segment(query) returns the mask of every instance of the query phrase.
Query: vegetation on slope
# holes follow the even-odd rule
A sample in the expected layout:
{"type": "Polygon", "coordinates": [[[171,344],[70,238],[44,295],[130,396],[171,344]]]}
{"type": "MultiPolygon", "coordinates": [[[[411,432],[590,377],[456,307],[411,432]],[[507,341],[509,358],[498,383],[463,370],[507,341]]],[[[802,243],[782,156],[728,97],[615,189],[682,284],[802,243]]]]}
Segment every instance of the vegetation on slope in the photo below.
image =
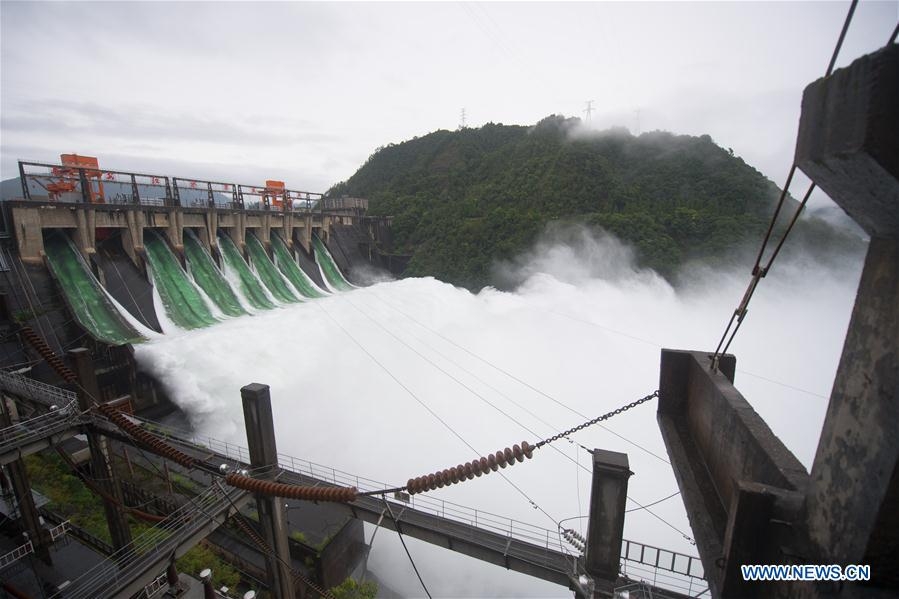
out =
{"type": "MultiPolygon", "coordinates": [[[[490,268],[494,262],[511,258],[529,247],[548,222],[562,220],[602,227],[634,245],[641,264],[670,277],[688,260],[718,258],[748,241],[756,243],[764,233],[780,190],[775,185],[733,153],[716,145],[708,135],[697,137],[655,131],[634,137],[624,128],[595,133],[583,130],[578,119],[550,116],[532,127],[489,124],[477,129],[443,130],[377,150],[351,178],[334,186],[328,195],[368,196],[373,214],[394,216],[392,232],[397,252],[412,254],[406,275],[429,275],[474,289],[490,283],[490,268]]],[[[834,233],[820,222],[803,226],[814,237],[834,233]]]]}

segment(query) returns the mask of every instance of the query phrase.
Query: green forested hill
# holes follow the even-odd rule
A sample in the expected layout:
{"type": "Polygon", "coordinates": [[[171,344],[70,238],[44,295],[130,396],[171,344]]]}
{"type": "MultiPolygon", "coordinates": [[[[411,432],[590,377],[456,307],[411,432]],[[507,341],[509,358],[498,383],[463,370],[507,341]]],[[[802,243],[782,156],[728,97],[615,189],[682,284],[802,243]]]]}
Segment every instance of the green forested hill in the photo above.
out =
{"type": "Polygon", "coordinates": [[[432,276],[474,289],[488,283],[491,263],[510,258],[528,247],[548,221],[569,220],[603,227],[635,245],[641,263],[669,277],[688,259],[721,256],[746,241],[761,239],[779,192],[774,184],[730,151],[717,146],[708,135],[696,137],[657,132],[633,136],[623,129],[587,134],[580,132],[578,120],[552,116],[531,127],[489,124],[477,129],[437,132],[377,150],[351,178],[334,186],[328,194],[369,197],[373,214],[394,216],[392,232],[398,251],[413,254],[406,274],[432,276]]]}

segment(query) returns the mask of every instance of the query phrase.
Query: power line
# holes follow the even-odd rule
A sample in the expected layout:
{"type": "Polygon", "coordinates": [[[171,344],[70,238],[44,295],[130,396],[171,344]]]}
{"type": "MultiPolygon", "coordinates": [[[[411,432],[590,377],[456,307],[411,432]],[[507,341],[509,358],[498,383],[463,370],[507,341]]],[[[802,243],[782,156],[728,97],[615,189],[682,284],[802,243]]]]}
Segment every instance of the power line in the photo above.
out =
{"type": "MultiPolygon", "coordinates": [[[[761,279],[766,276],[779,252],[799,217],[816,185],[813,181],[808,188],[801,202],[795,211],[791,220],[779,241],[766,265],[762,268],[761,261],[784,202],[797,167],[795,161],[791,166],[788,176],[775,210],[758,253],[752,272],[752,277],[741,301],[737,308],[731,316],[712,358],[712,368],[717,370],[720,356],[726,353],[737,333],[747,313],[749,304],[761,279]]],[[[853,16],[858,0],[852,1],[826,71],[825,77],[831,75],[853,16]]]]}
{"type": "Polygon", "coordinates": [[[644,506],[627,510],[625,510],[625,513],[642,510],[647,510],[648,508],[663,502],[680,494],[682,492],[679,490],[667,496],[647,504],[644,506]]]}
{"type": "Polygon", "coordinates": [[[401,532],[399,524],[387,500],[382,495],[382,499],[389,514],[394,523],[394,527],[397,533],[409,560],[422,587],[429,599],[432,597],[424,582],[407,546],[401,532]]]}
{"type": "MultiPolygon", "coordinates": [[[[454,429],[403,383],[382,363],[370,352],[318,302],[316,304],[343,332],[347,336],[373,361],[385,372],[418,403],[423,407],[442,424],[455,436],[472,451],[477,455],[482,454],[477,450],[454,429]]],[[[506,475],[500,472],[500,476],[523,496],[534,508],[539,510],[554,523],[558,521],[532,499],[519,487],[512,482],[506,475]]]]}
{"type": "MultiPolygon", "coordinates": [[[[417,325],[435,335],[490,367],[522,385],[586,420],[588,416],[575,409],[568,406],[546,393],[473,352],[425,324],[409,314],[393,305],[376,293],[372,292],[372,296],[417,325]]],[[[668,460],[599,423],[600,428],[639,449],[670,465],[668,460]]]]}
{"type": "MultiPolygon", "coordinates": [[[[453,380],[474,394],[509,418],[514,422],[532,434],[537,434],[498,408],[479,394],[450,374],[441,368],[432,361],[410,346],[400,339],[395,334],[361,310],[346,298],[341,298],[346,300],[353,307],[389,334],[430,364],[448,376],[453,380]]],[[[568,438],[569,435],[579,430],[615,415],[631,407],[644,402],[658,395],[657,392],[631,403],[627,406],[623,407],[587,422],[562,433],[557,434],[536,444],[537,448],[541,447],[561,438],[568,438]]],[[[532,506],[542,512],[551,520],[556,522],[554,518],[529,497],[522,489],[500,472],[501,476],[523,496],[527,499],[532,506]]],[[[650,510],[648,509],[649,505],[645,506],[628,496],[627,499],[635,503],[650,514],[681,534],[685,538],[693,542],[691,537],[650,510]]],[[[577,467],[582,467],[577,461],[573,460],[563,452],[557,449],[562,455],[575,463],[577,467]]],[[[463,440],[475,453],[479,453],[473,447],[463,440]]],[[[453,431],[457,436],[461,439],[459,435],[453,431]]],[[[585,466],[584,469],[590,472],[585,466]]]]}
{"type": "Polygon", "coordinates": [[[831,74],[834,67],[846,34],[858,3],[858,0],[852,0],[849,10],[846,17],[840,34],[826,71],[825,76],[829,76],[831,74]]]}
{"type": "MultiPolygon", "coordinates": [[[[408,344],[393,332],[357,306],[346,297],[340,298],[348,302],[353,308],[429,364],[479,399],[535,437],[541,438],[544,437],[503,410],[426,356],[408,344]]],[[[469,371],[456,364],[462,370],[496,391],[520,409],[527,410],[469,371]]],[[[554,431],[558,429],[530,412],[529,413],[554,431]]],[[[423,343],[427,347],[439,355],[453,362],[429,346],[423,343]]]]}

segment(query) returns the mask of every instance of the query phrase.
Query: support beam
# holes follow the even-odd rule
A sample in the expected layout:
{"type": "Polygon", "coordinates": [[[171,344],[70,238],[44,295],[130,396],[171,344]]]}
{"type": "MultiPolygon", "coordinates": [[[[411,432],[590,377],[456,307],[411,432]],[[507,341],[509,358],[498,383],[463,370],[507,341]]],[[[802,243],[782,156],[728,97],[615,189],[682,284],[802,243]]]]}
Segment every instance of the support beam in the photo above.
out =
{"type": "MultiPolygon", "coordinates": [[[[109,457],[108,442],[91,427],[86,433],[91,456],[91,469],[97,485],[114,500],[102,498],[107,523],[113,547],[117,550],[131,546],[132,538],[125,513],[121,506],[124,505],[120,486],[109,457]]],[[[79,408],[83,411],[91,409],[94,403],[94,399],[99,397],[99,390],[89,350],[85,348],[75,348],[68,352],[79,380],[78,398],[79,408]]]]}
{"type": "Polygon", "coordinates": [[[806,505],[808,534],[811,539],[813,557],[821,563],[871,564],[871,587],[899,591],[899,572],[894,565],[899,547],[899,396],[899,135],[899,45],[894,44],[856,60],[851,65],[809,85],[804,92],[796,159],[797,165],[872,237],[812,470],[806,505]]]}
{"type": "Polygon", "coordinates": [[[627,454],[598,449],[593,450],[593,470],[585,564],[586,572],[595,579],[599,579],[612,583],[618,580],[627,494],[628,480],[633,473],[629,470],[627,454]]]}
{"type": "Polygon", "coordinates": [[[808,478],[804,468],[732,384],[736,361],[732,355],[720,356],[718,372],[711,369],[710,355],[706,353],[664,349],[661,356],[660,397],[657,417],[712,593],[714,597],[765,597],[773,590],[758,584],[744,585],[739,568],[741,564],[785,563],[793,540],[789,534],[793,522],[797,520],[808,478]]]}
{"type": "Polygon", "coordinates": [[[795,157],[796,164],[873,238],[882,237],[896,238],[899,233],[899,134],[899,45],[893,44],[879,51],[859,58],[850,65],[812,83],[804,90],[795,157]]]}
{"type": "Polygon", "coordinates": [[[899,519],[896,499],[899,495],[897,468],[899,458],[899,352],[899,240],[871,239],[868,254],[813,467],[807,505],[809,530],[821,556],[828,563],[870,563],[875,576],[891,576],[894,588],[899,588],[899,574],[895,570],[896,553],[899,548],[899,519]]]}
{"type": "MultiPolygon", "coordinates": [[[[258,474],[257,478],[275,479],[278,464],[269,386],[261,384],[253,383],[242,388],[241,392],[250,459],[253,470],[267,469],[264,474],[258,474]]],[[[255,499],[258,507],[259,517],[267,543],[273,549],[274,555],[267,556],[266,563],[271,590],[278,599],[294,599],[295,593],[292,574],[290,570],[290,556],[288,544],[288,533],[284,501],[280,498],[257,495],[255,499]]]]}
{"type": "MultiPolygon", "coordinates": [[[[46,545],[47,539],[45,539],[40,521],[40,517],[31,492],[31,487],[25,463],[22,459],[17,459],[5,464],[6,473],[15,496],[22,522],[22,528],[32,542],[36,552],[41,558],[49,563],[50,558],[46,545]]],[[[5,397],[0,393],[0,428],[11,426],[12,422],[8,413],[5,397]]]]}

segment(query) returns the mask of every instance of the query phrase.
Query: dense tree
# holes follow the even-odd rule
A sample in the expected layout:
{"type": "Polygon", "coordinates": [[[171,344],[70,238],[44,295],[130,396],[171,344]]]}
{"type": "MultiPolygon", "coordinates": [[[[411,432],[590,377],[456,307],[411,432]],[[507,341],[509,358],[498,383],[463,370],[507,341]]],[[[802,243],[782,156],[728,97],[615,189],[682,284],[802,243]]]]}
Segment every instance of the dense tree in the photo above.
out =
{"type": "MultiPolygon", "coordinates": [[[[491,263],[508,258],[526,249],[549,221],[572,220],[602,227],[634,245],[641,263],[671,277],[686,260],[719,258],[745,241],[761,238],[779,194],[778,187],[728,149],[719,148],[708,135],[696,137],[656,131],[635,137],[622,128],[597,133],[583,129],[578,119],[550,116],[531,127],[493,124],[451,132],[443,130],[377,150],[351,178],[331,188],[329,195],[348,194],[370,198],[372,214],[394,215],[393,236],[400,252],[413,254],[406,273],[413,275],[430,275],[474,289],[488,283],[491,263]]],[[[813,227],[816,238],[835,235],[831,229],[818,223],[813,227]]]]}

